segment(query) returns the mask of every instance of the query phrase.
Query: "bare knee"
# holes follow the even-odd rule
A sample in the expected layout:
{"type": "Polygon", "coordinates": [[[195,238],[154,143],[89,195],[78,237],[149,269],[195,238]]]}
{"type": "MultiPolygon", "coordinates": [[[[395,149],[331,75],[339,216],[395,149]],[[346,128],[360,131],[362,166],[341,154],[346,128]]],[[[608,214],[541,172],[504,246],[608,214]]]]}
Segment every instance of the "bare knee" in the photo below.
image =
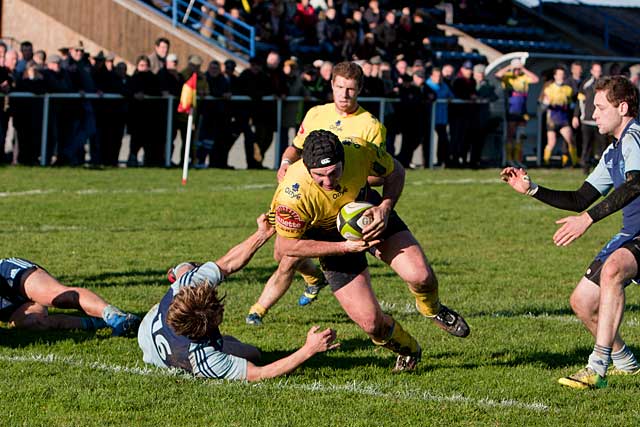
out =
{"type": "Polygon", "coordinates": [[[372,313],[364,316],[357,322],[361,329],[368,335],[379,339],[384,338],[383,336],[384,325],[382,316],[381,316],[376,313],[372,313]]]}
{"type": "Polygon", "coordinates": [[[601,288],[614,287],[618,287],[622,288],[624,286],[625,276],[625,271],[624,267],[620,261],[616,259],[610,258],[604,265],[601,272],[600,277],[601,278],[600,283],[601,288]]]}
{"type": "Polygon", "coordinates": [[[579,291],[574,291],[570,298],[570,305],[574,313],[581,319],[587,319],[597,315],[597,305],[594,305],[593,301],[583,295],[579,291]]]}
{"type": "Polygon", "coordinates": [[[417,269],[411,272],[403,277],[406,282],[407,282],[411,289],[417,292],[428,292],[432,291],[437,288],[438,284],[435,274],[428,268],[423,269],[417,269]]]}

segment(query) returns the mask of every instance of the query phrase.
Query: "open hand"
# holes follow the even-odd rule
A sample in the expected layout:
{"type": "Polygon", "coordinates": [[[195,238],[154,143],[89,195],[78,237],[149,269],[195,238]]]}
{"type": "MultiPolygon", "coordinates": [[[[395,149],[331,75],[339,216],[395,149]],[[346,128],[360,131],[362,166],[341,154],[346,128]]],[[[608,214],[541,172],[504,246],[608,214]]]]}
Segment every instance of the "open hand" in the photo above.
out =
{"type": "Polygon", "coordinates": [[[558,246],[567,246],[575,240],[583,235],[593,222],[592,218],[586,213],[576,216],[571,216],[560,219],[556,221],[556,224],[563,224],[556,232],[553,237],[554,243],[558,246]]]}

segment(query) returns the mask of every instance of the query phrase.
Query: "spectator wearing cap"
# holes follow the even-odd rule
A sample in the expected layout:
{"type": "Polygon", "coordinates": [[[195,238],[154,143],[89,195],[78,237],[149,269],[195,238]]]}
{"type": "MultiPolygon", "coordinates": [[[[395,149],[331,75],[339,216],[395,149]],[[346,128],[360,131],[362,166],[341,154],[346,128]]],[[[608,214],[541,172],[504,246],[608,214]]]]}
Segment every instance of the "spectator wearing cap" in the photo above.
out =
{"type": "MultiPolygon", "coordinates": [[[[64,149],[63,153],[58,153],[58,159],[56,164],[65,164],[73,166],[83,165],[85,161],[85,145],[90,138],[95,134],[95,117],[92,103],[89,99],[71,100],[78,112],[71,117],[72,125],[71,137],[64,149]]],[[[91,75],[91,65],[85,54],[85,49],[81,40],[77,44],[69,48],[69,57],[66,64],[66,70],[68,71],[75,92],[84,93],[96,93],[95,84],[91,75]]]]}
{"type": "Polygon", "coordinates": [[[105,66],[107,70],[113,72],[114,68],[115,54],[111,52],[110,52],[106,54],[105,59],[105,66]]]}
{"type": "Polygon", "coordinates": [[[166,59],[170,49],[170,42],[167,38],[163,37],[159,37],[154,44],[154,52],[149,55],[150,66],[150,70],[153,74],[157,74],[160,70],[166,66],[166,59]]]}
{"type": "Polygon", "coordinates": [[[538,83],[539,79],[537,75],[527,69],[519,58],[514,58],[509,64],[496,72],[495,77],[501,81],[508,107],[507,120],[506,159],[507,164],[514,163],[520,163],[522,160],[522,143],[518,139],[516,142],[516,132],[518,127],[526,125],[529,118],[527,111],[527,99],[530,85],[538,83]]]}
{"type": "Polygon", "coordinates": [[[163,166],[165,131],[164,126],[159,126],[158,117],[163,117],[166,107],[162,99],[144,98],[148,96],[155,97],[160,96],[160,87],[156,76],[151,72],[149,57],[142,55],[136,59],[136,70],[130,79],[128,92],[132,95],[130,102],[128,127],[130,135],[130,151],[127,166],[138,166],[138,156],[140,149],[144,148],[144,166],[163,166]]]}

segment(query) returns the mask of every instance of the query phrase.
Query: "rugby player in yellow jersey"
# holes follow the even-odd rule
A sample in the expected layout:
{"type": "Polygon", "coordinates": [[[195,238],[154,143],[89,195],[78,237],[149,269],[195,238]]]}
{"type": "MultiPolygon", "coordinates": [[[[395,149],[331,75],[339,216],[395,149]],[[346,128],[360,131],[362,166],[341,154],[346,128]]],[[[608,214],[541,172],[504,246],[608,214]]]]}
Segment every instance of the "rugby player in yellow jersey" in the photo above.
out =
{"type": "Polygon", "coordinates": [[[511,61],[509,65],[497,71],[495,77],[501,80],[505,94],[508,98],[508,105],[507,122],[508,120],[506,147],[506,161],[509,163],[518,162],[522,162],[522,146],[521,142],[516,140],[516,135],[518,126],[524,126],[528,120],[527,107],[527,97],[530,84],[538,83],[539,79],[537,75],[525,68],[523,63],[520,59],[516,58],[511,61]]]}
{"type": "Polygon", "coordinates": [[[578,167],[578,158],[576,146],[573,140],[573,133],[570,122],[570,106],[572,102],[573,90],[568,84],[565,84],[565,69],[561,67],[556,67],[553,76],[553,81],[546,86],[543,91],[543,104],[547,106],[547,143],[544,149],[543,159],[546,166],[548,165],[557,140],[556,132],[558,131],[568,146],[568,155],[563,147],[562,166],[566,165],[570,156],[574,167],[578,167]]]}
{"type": "Polygon", "coordinates": [[[388,264],[407,284],[416,301],[416,307],[421,314],[432,319],[437,326],[456,336],[466,337],[471,330],[461,316],[440,303],[438,295],[438,283],[422,249],[412,234],[393,209],[404,187],[405,169],[382,148],[359,138],[345,138],[342,143],[334,133],[324,130],[315,130],[308,134],[302,152],[302,160],[292,164],[277,189],[272,202],[276,232],[276,253],[292,257],[319,257],[323,272],[335,296],[348,316],[368,334],[375,344],[389,349],[399,355],[394,370],[398,371],[414,369],[421,356],[421,349],[417,341],[390,316],[383,313],[372,290],[365,249],[388,264]],[[373,221],[364,229],[363,241],[345,241],[336,228],[336,216],[342,206],[351,201],[368,199],[366,192],[370,190],[366,182],[370,176],[381,177],[383,187],[379,203],[366,212],[373,221]]]}
{"type": "MultiPolygon", "coordinates": [[[[386,137],[386,128],[374,116],[359,105],[357,99],[364,82],[364,75],[360,66],[352,62],[342,62],[333,67],[332,79],[333,102],[311,108],[305,116],[292,145],[285,150],[281,164],[277,174],[278,182],[282,180],[289,166],[300,159],[305,138],[312,131],[318,129],[330,130],[340,138],[359,137],[384,148],[386,137]]],[[[280,256],[276,253],[276,258],[280,260],[278,268],[269,279],[258,300],[250,309],[246,321],[250,324],[259,325],[269,309],[284,295],[291,285],[296,269],[303,274],[306,285],[304,294],[299,298],[299,304],[304,306],[312,302],[326,283],[321,272],[311,260],[280,256]]],[[[372,185],[381,184],[372,180],[372,185]]]]}

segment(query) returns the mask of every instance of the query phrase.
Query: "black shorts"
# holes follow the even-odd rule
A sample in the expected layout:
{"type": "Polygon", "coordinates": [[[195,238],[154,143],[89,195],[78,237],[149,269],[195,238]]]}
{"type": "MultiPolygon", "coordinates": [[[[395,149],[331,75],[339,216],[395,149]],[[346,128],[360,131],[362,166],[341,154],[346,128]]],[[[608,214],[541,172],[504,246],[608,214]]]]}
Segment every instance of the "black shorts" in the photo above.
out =
{"type": "MultiPolygon", "coordinates": [[[[626,248],[632,253],[636,261],[638,268],[636,276],[625,283],[625,287],[634,282],[640,282],[640,238],[635,238],[624,243],[618,248],[615,249],[626,248]]],[[[603,265],[610,254],[606,258],[599,256],[596,257],[589,266],[584,276],[586,278],[593,282],[600,287],[600,275],[603,265]]]]}
{"type": "MultiPolygon", "coordinates": [[[[352,281],[357,275],[361,273],[367,268],[368,264],[365,252],[361,252],[335,256],[320,257],[320,263],[326,279],[334,293],[352,281]]],[[[313,229],[306,232],[304,238],[314,240],[337,242],[344,241],[344,237],[339,233],[337,229],[328,230],[320,229],[313,229]]],[[[386,228],[380,236],[380,240],[385,240],[397,233],[408,230],[407,226],[402,220],[397,213],[393,210],[390,215],[386,228]]],[[[365,200],[377,206],[383,198],[374,190],[368,189],[368,193],[365,200]]]]}
{"type": "Polygon", "coordinates": [[[0,321],[8,321],[11,316],[16,309],[23,304],[29,301],[21,290],[27,278],[35,271],[39,268],[38,265],[26,260],[19,258],[8,258],[6,259],[0,259],[0,321]]]}

